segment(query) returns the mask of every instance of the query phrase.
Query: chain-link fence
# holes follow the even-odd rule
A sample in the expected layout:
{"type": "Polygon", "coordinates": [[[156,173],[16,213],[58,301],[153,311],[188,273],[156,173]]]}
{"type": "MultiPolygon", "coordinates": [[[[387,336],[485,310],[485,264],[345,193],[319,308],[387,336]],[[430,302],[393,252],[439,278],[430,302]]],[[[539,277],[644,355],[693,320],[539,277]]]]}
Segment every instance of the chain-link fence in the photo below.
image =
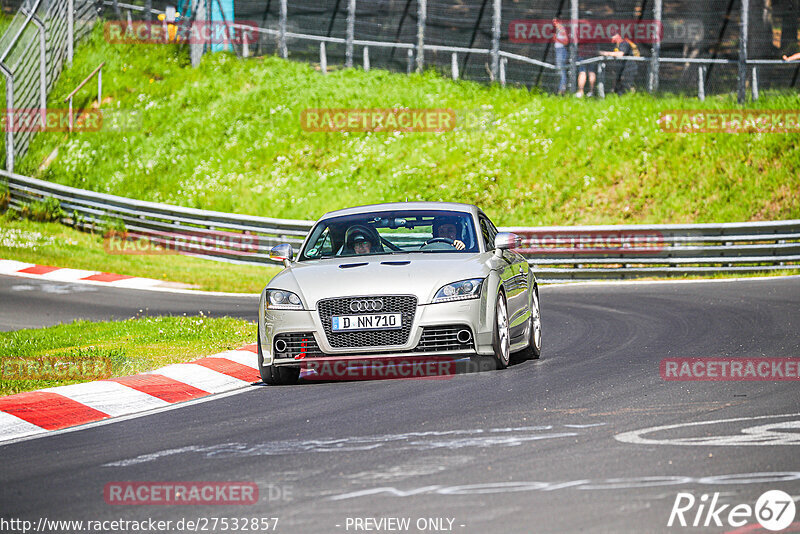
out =
{"type": "Polygon", "coordinates": [[[45,121],[47,95],[57,79],[65,62],[71,62],[75,43],[89,33],[97,15],[97,3],[85,0],[26,0],[19,5],[0,41],[0,71],[3,75],[2,83],[5,114],[3,118],[5,150],[3,154],[6,170],[13,170],[14,161],[24,154],[36,129],[18,122],[38,115],[40,121],[45,121]]]}
{"type": "Polygon", "coordinates": [[[479,81],[494,80],[557,91],[561,80],[552,21],[555,17],[567,27],[569,53],[564,70],[574,91],[583,77],[587,94],[593,78],[603,92],[632,90],[645,91],[657,90],[696,95],[771,89],[800,88],[800,63],[783,62],[782,56],[798,52],[800,4],[797,0],[710,0],[703,2],[684,0],[625,0],[607,1],[567,0],[520,2],[492,0],[433,1],[419,0],[291,0],[282,18],[281,0],[242,0],[234,2],[234,19],[251,22],[268,31],[258,32],[257,43],[246,52],[258,54],[281,54],[284,45],[290,58],[320,63],[320,41],[325,41],[325,58],[329,64],[346,64],[349,47],[353,63],[363,63],[363,48],[368,48],[369,65],[404,72],[410,66],[434,67],[447,74],[479,81]],[[600,54],[622,48],[628,52],[624,57],[609,57],[600,54]],[[628,46],[612,43],[615,28],[628,46]],[[739,36],[748,31],[746,48],[739,36]]]}

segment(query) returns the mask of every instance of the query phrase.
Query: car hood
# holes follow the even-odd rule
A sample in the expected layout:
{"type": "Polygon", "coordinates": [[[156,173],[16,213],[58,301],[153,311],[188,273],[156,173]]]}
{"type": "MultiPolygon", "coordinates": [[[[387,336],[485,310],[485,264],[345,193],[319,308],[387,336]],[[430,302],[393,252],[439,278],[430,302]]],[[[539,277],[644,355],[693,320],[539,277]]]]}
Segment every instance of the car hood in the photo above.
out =
{"type": "Polygon", "coordinates": [[[400,294],[416,296],[419,303],[429,303],[437,290],[448,283],[471,278],[485,278],[490,273],[491,253],[417,253],[338,258],[300,262],[296,262],[273,278],[267,287],[297,292],[307,309],[315,309],[317,301],[328,298],[350,296],[400,294]]]}

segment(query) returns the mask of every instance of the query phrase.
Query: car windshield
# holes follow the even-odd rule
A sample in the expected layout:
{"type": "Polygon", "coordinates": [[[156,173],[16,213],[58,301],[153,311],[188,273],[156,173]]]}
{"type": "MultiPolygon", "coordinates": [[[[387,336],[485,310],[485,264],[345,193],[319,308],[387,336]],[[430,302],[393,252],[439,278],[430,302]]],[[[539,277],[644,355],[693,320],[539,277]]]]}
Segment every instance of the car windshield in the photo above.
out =
{"type": "Polygon", "coordinates": [[[399,210],[374,212],[330,218],[322,221],[315,226],[299,258],[300,261],[332,257],[347,257],[371,254],[388,254],[418,252],[478,252],[478,241],[471,214],[464,212],[429,210],[399,210]]]}

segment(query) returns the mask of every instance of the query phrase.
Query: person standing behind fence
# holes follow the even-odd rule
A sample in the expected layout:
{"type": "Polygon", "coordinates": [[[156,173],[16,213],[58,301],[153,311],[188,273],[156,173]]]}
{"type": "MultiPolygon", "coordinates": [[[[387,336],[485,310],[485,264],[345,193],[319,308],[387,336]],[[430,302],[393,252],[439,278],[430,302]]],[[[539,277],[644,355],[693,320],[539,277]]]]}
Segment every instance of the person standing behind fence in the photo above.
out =
{"type": "MultiPolygon", "coordinates": [[[[596,79],[596,69],[597,63],[589,63],[587,64],[581,64],[578,69],[578,90],[575,96],[579,98],[583,97],[586,82],[588,77],[589,85],[589,90],[586,94],[587,98],[593,96],[596,79]]],[[[597,54],[597,46],[592,43],[578,43],[578,60],[581,61],[595,57],[597,54]]]]}
{"type": "Polygon", "coordinates": [[[783,60],[789,62],[800,60],[800,52],[793,54],[790,56],[783,55],[783,60]]]}
{"type": "Polygon", "coordinates": [[[567,75],[566,66],[567,62],[569,38],[566,28],[555,17],[552,21],[554,32],[554,44],[556,60],[556,68],[558,69],[560,77],[558,94],[562,95],[566,92],[567,82],[567,75]]]}
{"type": "MultiPolygon", "coordinates": [[[[624,61],[622,67],[619,79],[614,91],[618,94],[635,91],[634,83],[638,72],[638,61],[624,61]]],[[[620,58],[625,56],[640,57],[640,53],[636,44],[629,39],[623,39],[619,33],[615,33],[611,39],[615,46],[614,51],[608,52],[601,52],[603,56],[620,58]]]]}

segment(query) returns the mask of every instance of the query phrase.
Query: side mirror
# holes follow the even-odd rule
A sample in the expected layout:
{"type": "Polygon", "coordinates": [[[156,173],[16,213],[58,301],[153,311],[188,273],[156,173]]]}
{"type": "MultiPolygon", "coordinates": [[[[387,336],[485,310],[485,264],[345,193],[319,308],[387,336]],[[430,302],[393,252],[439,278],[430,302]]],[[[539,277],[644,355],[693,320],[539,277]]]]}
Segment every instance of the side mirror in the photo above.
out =
{"type": "Polygon", "coordinates": [[[294,252],[291,244],[281,244],[274,247],[270,250],[270,259],[281,261],[283,261],[284,265],[288,267],[290,262],[293,260],[294,252]]]}
{"type": "Polygon", "coordinates": [[[505,250],[509,249],[518,248],[521,246],[522,241],[521,237],[516,234],[508,232],[501,232],[496,235],[494,245],[496,250],[505,250]]]}

